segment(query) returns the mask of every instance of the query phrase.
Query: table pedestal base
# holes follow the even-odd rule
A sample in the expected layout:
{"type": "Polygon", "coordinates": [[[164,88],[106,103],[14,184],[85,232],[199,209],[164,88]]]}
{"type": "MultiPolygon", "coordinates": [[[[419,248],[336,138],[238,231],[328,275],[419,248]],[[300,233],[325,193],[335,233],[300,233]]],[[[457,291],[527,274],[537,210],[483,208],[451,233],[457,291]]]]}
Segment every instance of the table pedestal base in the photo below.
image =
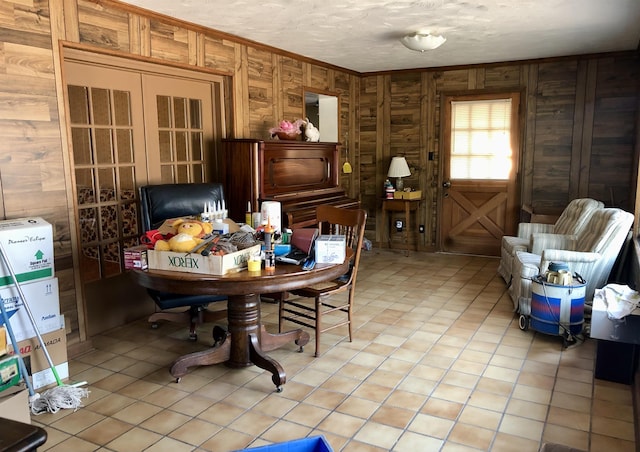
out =
{"type": "Polygon", "coordinates": [[[272,373],[272,379],[278,392],[282,391],[282,386],[286,381],[286,375],[281,365],[264,353],[278,348],[285,344],[293,341],[301,347],[307,344],[310,338],[309,334],[301,329],[297,329],[286,333],[272,334],[267,332],[264,326],[260,326],[260,301],[258,295],[254,294],[229,297],[228,306],[229,333],[219,338],[211,349],[197,352],[182,356],[175,360],[171,366],[170,373],[179,382],[182,376],[186,375],[188,368],[194,366],[224,363],[233,368],[240,368],[255,365],[272,373]]]}

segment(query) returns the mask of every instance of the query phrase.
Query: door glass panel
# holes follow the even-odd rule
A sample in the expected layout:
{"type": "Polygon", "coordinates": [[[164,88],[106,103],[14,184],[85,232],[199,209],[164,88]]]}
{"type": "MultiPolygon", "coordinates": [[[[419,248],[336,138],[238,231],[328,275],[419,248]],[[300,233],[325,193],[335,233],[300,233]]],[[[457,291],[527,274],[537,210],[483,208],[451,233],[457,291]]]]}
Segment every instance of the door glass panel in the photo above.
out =
{"type": "Polygon", "coordinates": [[[163,165],[162,164],[161,171],[161,183],[173,183],[174,181],[173,173],[173,169],[171,166],[163,165]]]}
{"type": "Polygon", "coordinates": [[[110,202],[115,201],[115,177],[113,168],[100,168],[98,171],[100,194],[99,198],[100,202],[110,202]]]}
{"type": "Polygon", "coordinates": [[[203,147],[202,132],[191,132],[191,160],[196,161],[200,161],[204,159],[203,151],[203,147]]]}
{"type": "Polygon", "coordinates": [[[72,146],[74,151],[73,156],[75,165],[91,164],[93,160],[92,153],[91,130],[87,128],[79,127],[77,128],[72,128],[71,133],[72,146]]]}
{"type": "Polygon", "coordinates": [[[92,88],[91,92],[92,94],[92,98],[93,124],[98,125],[111,125],[111,114],[110,91],[106,89],[92,88]]]}
{"type": "Polygon", "coordinates": [[[96,129],[94,133],[95,133],[95,143],[96,159],[98,164],[114,164],[113,157],[112,148],[111,133],[111,129],[96,129]]]}
{"type": "Polygon", "coordinates": [[[508,179],[512,169],[512,155],[510,131],[511,127],[511,99],[503,99],[480,101],[455,101],[451,103],[451,161],[450,176],[452,180],[457,179],[499,180],[508,179]]]}
{"type": "Polygon", "coordinates": [[[198,164],[194,164],[192,168],[192,175],[193,181],[194,183],[198,183],[205,182],[204,175],[204,165],[198,164]]]}
{"type": "Polygon", "coordinates": [[[157,96],[157,110],[158,126],[162,128],[167,128],[171,127],[171,119],[170,98],[166,96],[157,96]]]}
{"type": "Polygon", "coordinates": [[[187,135],[185,132],[181,132],[177,131],[176,134],[176,161],[188,161],[188,156],[187,152],[188,150],[187,135]]]}
{"type": "Polygon", "coordinates": [[[173,160],[171,156],[172,147],[171,143],[173,142],[171,138],[172,132],[168,131],[158,131],[159,139],[159,150],[160,162],[167,163],[173,160]]]}
{"type": "Polygon", "coordinates": [[[70,109],[70,118],[73,123],[78,124],[89,124],[89,111],[88,88],[81,86],[76,86],[70,85],[68,88],[68,94],[70,109]]]}
{"type": "Polygon", "coordinates": [[[194,129],[198,129],[202,127],[202,123],[201,116],[202,108],[200,99],[189,99],[190,113],[190,127],[194,129]]]}
{"type": "Polygon", "coordinates": [[[183,165],[179,165],[176,169],[177,182],[180,183],[188,183],[189,181],[189,177],[188,166],[183,165]]]}
{"type": "Polygon", "coordinates": [[[131,118],[130,103],[129,93],[125,91],[113,90],[114,101],[115,121],[116,126],[132,126],[131,118]]]}
{"type": "Polygon", "coordinates": [[[118,164],[132,163],[134,162],[133,147],[133,131],[130,129],[117,129],[116,132],[118,164]]]}
{"type": "Polygon", "coordinates": [[[183,129],[187,127],[188,122],[187,115],[187,108],[186,99],[177,97],[173,99],[174,107],[174,112],[175,122],[174,127],[183,129]]]}

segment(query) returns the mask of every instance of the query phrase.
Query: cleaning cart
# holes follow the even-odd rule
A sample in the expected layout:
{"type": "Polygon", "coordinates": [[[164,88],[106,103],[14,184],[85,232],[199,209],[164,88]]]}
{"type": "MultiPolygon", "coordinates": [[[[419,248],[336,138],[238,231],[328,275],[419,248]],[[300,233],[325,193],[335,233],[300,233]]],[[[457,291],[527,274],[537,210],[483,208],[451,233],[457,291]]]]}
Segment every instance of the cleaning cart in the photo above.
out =
{"type": "Polygon", "coordinates": [[[532,299],[521,299],[519,305],[519,326],[524,332],[530,328],[541,333],[563,337],[565,347],[576,340],[582,334],[584,322],[584,305],[586,289],[586,284],[583,278],[576,274],[573,277],[558,279],[552,272],[532,278],[532,299]]]}

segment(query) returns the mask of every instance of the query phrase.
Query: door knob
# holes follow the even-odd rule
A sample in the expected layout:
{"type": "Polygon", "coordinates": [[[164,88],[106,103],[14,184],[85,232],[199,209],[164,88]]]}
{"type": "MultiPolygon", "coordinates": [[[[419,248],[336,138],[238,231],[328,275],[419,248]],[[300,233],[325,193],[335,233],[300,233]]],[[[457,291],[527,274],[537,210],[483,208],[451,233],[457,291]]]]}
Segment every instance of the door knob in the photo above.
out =
{"type": "Polygon", "coordinates": [[[447,181],[443,182],[443,187],[445,188],[449,188],[451,187],[451,183],[450,181],[447,181]]]}

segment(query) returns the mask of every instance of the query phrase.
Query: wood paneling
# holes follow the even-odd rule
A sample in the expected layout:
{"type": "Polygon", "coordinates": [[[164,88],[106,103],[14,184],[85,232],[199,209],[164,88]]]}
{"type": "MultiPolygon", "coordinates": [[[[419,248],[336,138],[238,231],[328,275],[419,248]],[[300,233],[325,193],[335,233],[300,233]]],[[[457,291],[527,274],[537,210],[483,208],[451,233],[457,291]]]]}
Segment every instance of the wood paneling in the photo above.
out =
{"type": "Polygon", "coordinates": [[[421,77],[411,78],[410,74],[398,73],[365,76],[361,81],[360,112],[360,163],[375,165],[375,175],[370,168],[361,173],[362,204],[372,218],[373,212],[379,212],[378,200],[382,195],[382,185],[390,157],[403,153],[418,169],[404,183],[422,190],[426,197],[418,216],[420,223],[428,226],[424,236],[419,238],[423,249],[430,249],[437,226],[437,211],[439,188],[440,98],[442,93],[477,93],[514,89],[523,92],[522,133],[521,164],[519,169],[520,199],[523,204],[531,205],[536,213],[551,214],[561,211],[571,198],[591,196],[610,205],[633,211],[634,162],[636,158],[634,149],[638,109],[639,57],[632,53],[607,56],[596,56],[514,64],[423,72],[421,77]],[[418,139],[426,130],[426,138],[418,139]]]}

